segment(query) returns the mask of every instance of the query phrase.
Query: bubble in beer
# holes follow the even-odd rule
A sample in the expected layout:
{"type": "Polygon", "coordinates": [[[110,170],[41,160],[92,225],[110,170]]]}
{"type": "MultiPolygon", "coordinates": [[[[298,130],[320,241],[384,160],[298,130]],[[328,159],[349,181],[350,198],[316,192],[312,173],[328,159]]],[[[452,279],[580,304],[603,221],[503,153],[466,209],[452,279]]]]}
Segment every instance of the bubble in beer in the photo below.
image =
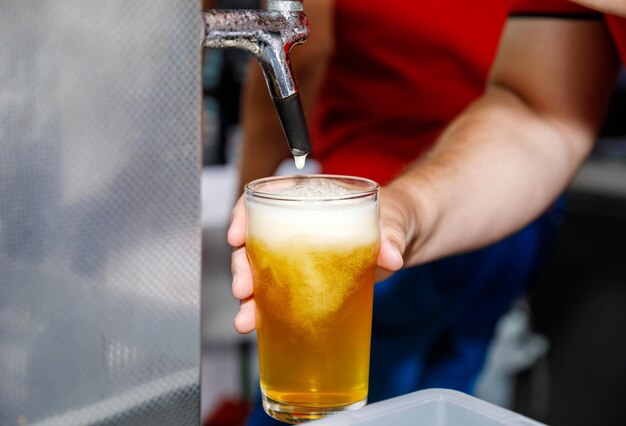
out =
{"type": "Polygon", "coordinates": [[[321,178],[317,179],[308,179],[301,182],[280,192],[278,195],[285,196],[309,198],[326,197],[333,197],[349,195],[355,193],[355,192],[340,185],[328,179],[321,178]]]}

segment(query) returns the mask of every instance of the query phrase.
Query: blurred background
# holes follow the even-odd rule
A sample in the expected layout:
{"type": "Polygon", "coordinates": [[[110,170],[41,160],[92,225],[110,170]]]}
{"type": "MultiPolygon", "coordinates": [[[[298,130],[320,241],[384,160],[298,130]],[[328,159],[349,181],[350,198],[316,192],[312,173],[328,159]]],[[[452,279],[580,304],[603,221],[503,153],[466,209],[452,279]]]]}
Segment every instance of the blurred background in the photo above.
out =
{"type": "MultiPolygon", "coordinates": [[[[605,125],[594,151],[564,197],[565,206],[558,236],[549,259],[536,279],[531,293],[517,304],[498,326],[498,337],[494,343],[478,388],[479,397],[552,425],[593,424],[626,425],[626,408],[621,401],[626,392],[626,224],[626,72],[622,70],[605,125]]],[[[258,388],[255,335],[239,336],[233,329],[232,320],[238,307],[230,292],[230,250],[224,240],[230,212],[237,193],[237,163],[240,134],[238,123],[239,95],[249,59],[247,53],[225,50],[205,50],[203,65],[204,102],[203,165],[203,384],[202,413],[206,425],[240,425],[258,388]]],[[[259,6],[259,0],[219,0],[211,5],[228,8],[254,8],[259,6]]],[[[294,172],[288,161],[276,173],[283,174],[294,172]]],[[[314,172],[315,163],[307,163],[314,172]]]]}

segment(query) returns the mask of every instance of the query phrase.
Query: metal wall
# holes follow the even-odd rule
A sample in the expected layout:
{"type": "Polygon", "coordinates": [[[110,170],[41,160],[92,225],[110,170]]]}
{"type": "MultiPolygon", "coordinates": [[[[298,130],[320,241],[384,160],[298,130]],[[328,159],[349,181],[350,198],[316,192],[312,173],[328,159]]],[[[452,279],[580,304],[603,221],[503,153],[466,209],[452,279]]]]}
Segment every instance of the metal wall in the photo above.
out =
{"type": "Polygon", "coordinates": [[[0,425],[194,425],[199,423],[200,289],[200,115],[201,95],[200,50],[202,27],[197,0],[109,0],[100,2],[75,0],[3,0],[0,15],[0,425]]]}

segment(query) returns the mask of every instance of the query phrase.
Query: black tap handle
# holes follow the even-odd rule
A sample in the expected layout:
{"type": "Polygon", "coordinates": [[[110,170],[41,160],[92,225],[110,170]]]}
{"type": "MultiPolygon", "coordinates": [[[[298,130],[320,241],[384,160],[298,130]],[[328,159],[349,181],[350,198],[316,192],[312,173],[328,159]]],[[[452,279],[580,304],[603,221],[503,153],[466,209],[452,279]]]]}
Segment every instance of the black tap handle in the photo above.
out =
{"type": "Polygon", "coordinates": [[[288,143],[291,151],[294,156],[299,156],[309,154],[311,150],[311,146],[306,122],[299,94],[297,91],[296,93],[286,98],[280,99],[274,99],[274,104],[278,114],[288,143]]]}

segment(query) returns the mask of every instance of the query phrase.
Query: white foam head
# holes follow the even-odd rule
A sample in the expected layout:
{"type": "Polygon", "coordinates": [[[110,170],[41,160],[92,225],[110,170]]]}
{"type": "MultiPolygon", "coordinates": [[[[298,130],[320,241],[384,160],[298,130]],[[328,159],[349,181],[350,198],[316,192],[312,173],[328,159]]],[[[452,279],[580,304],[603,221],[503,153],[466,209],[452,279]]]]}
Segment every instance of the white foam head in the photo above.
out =
{"type": "Polygon", "coordinates": [[[311,198],[334,198],[348,196],[357,192],[339,185],[330,179],[322,178],[306,180],[282,190],[277,193],[278,196],[287,197],[295,197],[304,199],[311,198]]]}
{"type": "Polygon", "coordinates": [[[248,198],[248,235],[269,244],[281,244],[306,241],[306,243],[324,245],[345,243],[350,245],[371,244],[379,240],[379,230],[377,204],[372,197],[351,199],[346,197],[357,192],[343,187],[328,179],[310,179],[280,191],[277,195],[281,197],[288,197],[293,199],[280,201],[248,198]],[[339,200],[327,201],[338,196],[339,200]]]}

